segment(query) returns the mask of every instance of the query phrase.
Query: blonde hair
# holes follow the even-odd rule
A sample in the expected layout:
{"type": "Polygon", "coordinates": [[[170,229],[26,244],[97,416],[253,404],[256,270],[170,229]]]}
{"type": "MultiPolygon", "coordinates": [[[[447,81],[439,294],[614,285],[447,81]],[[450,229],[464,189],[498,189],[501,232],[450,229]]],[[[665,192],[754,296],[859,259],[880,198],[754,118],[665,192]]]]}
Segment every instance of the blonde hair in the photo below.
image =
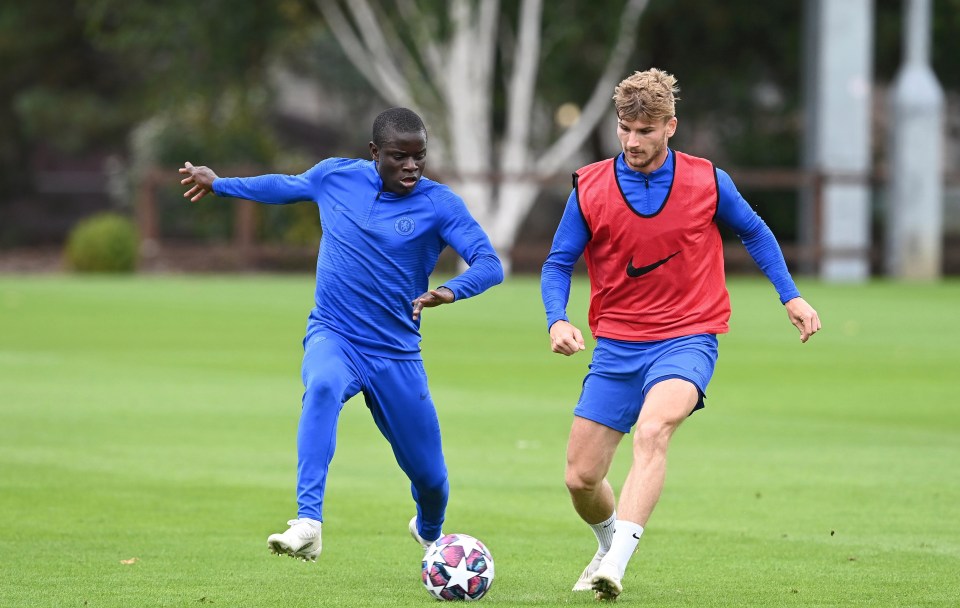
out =
{"type": "Polygon", "coordinates": [[[615,89],[614,99],[617,114],[620,119],[633,120],[643,116],[651,120],[660,119],[668,119],[675,116],[675,101],[680,100],[676,95],[679,91],[676,78],[672,75],[655,67],[642,72],[638,71],[620,82],[615,89]]]}

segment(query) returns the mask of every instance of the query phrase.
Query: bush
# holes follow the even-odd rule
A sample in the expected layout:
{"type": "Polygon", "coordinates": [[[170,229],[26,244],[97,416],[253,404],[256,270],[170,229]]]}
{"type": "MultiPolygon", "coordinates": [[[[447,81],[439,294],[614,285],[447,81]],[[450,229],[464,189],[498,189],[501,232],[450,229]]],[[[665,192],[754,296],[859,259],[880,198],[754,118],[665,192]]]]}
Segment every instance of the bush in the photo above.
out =
{"type": "Polygon", "coordinates": [[[72,230],[67,241],[66,257],[69,268],[79,272],[132,272],[136,267],[137,260],[138,238],[136,230],[132,222],[126,217],[113,213],[106,212],[92,216],[81,221],[72,230]]]}

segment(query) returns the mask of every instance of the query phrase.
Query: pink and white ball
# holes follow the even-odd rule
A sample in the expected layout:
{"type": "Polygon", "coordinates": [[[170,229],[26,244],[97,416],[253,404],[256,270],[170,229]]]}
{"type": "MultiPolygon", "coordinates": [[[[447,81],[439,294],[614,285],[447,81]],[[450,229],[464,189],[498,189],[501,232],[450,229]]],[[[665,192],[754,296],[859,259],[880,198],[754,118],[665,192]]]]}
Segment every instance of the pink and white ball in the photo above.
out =
{"type": "Polygon", "coordinates": [[[482,542],[472,536],[464,534],[447,534],[438,539],[427,548],[422,564],[422,580],[425,587],[432,596],[440,600],[479,600],[488,592],[494,579],[494,563],[490,552],[482,542]]]}

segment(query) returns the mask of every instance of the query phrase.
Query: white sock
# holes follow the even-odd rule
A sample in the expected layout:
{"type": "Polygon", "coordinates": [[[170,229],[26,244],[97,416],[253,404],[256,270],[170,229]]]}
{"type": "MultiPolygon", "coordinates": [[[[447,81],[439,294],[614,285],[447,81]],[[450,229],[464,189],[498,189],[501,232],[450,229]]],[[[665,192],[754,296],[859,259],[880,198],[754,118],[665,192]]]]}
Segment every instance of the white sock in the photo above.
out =
{"type": "Polygon", "coordinates": [[[615,510],[612,515],[605,521],[595,524],[590,525],[596,536],[599,544],[598,554],[604,555],[609,552],[614,535],[616,516],[615,510]]]}
{"type": "Polygon", "coordinates": [[[620,575],[622,577],[631,558],[636,549],[644,528],[638,524],[627,520],[616,520],[614,533],[610,549],[604,557],[602,562],[611,563],[617,567],[620,575]]]}
{"type": "Polygon", "coordinates": [[[299,521],[308,523],[316,529],[320,530],[322,526],[322,522],[309,518],[299,518],[298,517],[299,521]]]}

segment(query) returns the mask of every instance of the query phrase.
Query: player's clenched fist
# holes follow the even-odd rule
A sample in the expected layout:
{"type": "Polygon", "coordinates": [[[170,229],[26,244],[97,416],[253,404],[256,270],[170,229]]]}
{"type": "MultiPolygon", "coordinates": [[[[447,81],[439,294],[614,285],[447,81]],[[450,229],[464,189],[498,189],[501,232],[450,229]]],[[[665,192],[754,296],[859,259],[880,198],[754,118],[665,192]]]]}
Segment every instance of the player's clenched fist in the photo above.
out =
{"type": "Polygon", "coordinates": [[[550,329],[551,347],[553,352],[569,356],[580,351],[585,350],[585,343],[581,331],[567,321],[560,320],[554,323],[550,329]]]}

